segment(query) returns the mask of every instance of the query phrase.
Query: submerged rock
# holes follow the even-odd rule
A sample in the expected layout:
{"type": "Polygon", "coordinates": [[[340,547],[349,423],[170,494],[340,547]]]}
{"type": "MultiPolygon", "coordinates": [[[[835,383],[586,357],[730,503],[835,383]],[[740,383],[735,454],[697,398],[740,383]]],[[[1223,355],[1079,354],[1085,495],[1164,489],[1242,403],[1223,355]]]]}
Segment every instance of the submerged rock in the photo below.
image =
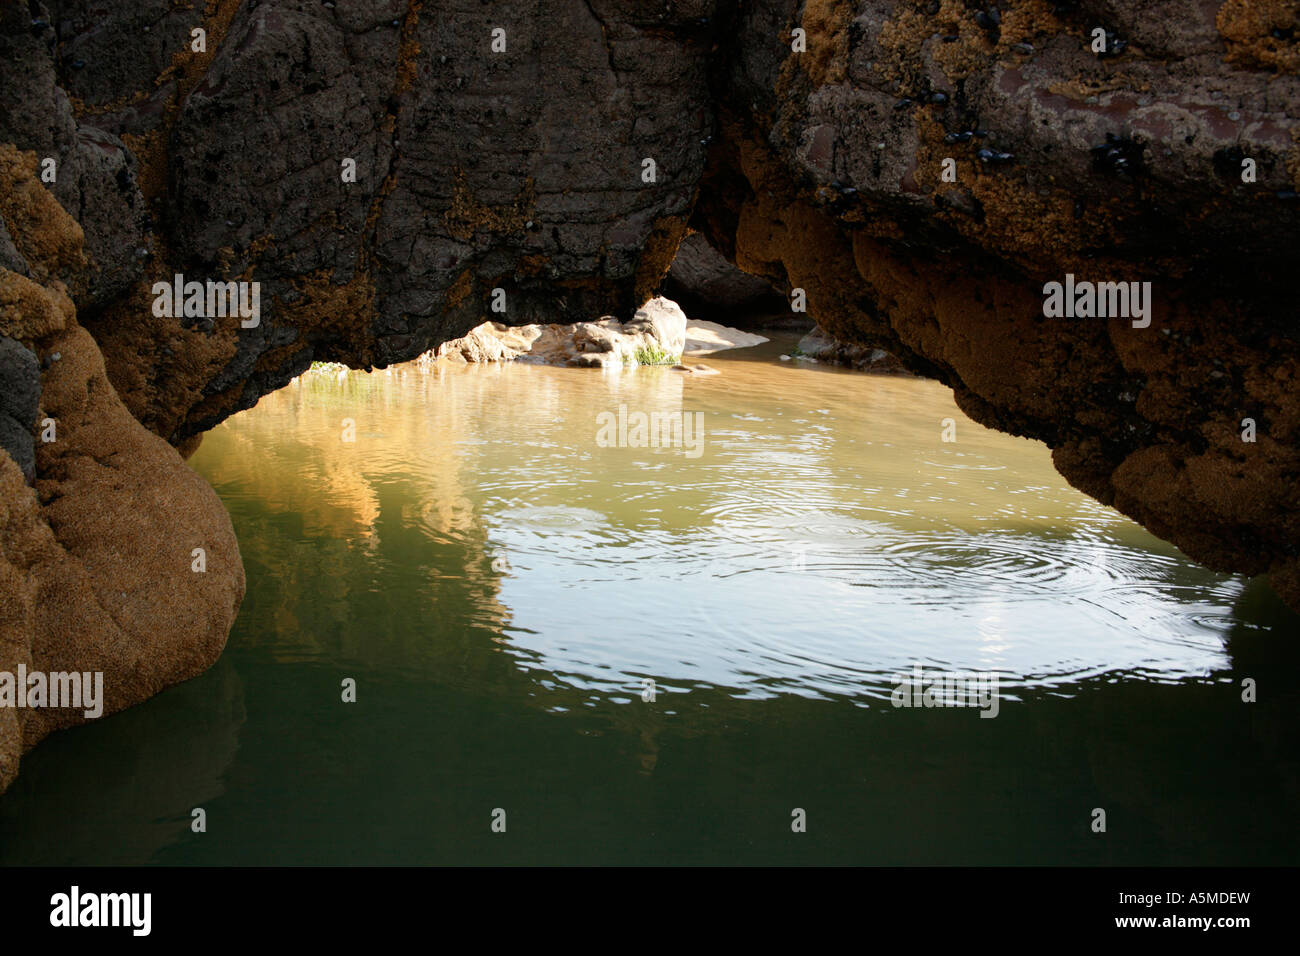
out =
{"type": "Polygon", "coordinates": [[[872,372],[908,374],[899,359],[882,349],[863,346],[837,340],[817,326],[813,331],[804,336],[797,345],[797,357],[811,359],[822,363],[839,365],[872,372]]]}

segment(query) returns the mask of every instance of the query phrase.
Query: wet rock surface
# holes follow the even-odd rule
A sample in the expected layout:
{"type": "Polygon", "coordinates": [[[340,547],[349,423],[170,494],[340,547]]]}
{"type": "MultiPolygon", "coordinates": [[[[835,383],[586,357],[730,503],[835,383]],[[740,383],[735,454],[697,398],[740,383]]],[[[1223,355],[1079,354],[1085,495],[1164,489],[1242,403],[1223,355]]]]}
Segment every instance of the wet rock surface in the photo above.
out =
{"type": "Polygon", "coordinates": [[[840,341],[830,336],[819,327],[801,338],[797,346],[797,357],[866,371],[881,372],[903,372],[902,363],[882,349],[867,347],[840,341]]]}
{"type": "MultiPolygon", "coordinates": [[[[49,16],[31,15],[25,3],[0,5],[0,136],[0,141],[38,154],[40,178],[71,216],[84,226],[85,269],[68,279],[78,308],[89,310],[102,307],[127,290],[143,273],[141,250],[147,248],[148,212],[137,184],[135,158],[122,141],[109,132],[79,120],[55,67],[55,32],[49,16]]],[[[0,265],[4,265],[4,240],[0,238],[0,265]]]]}
{"type": "Polygon", "coordinates": [[[5,388],[0,393],[0,446],[17,464],[29,484],[35,481],[35,437],[32,426],[36,419],[40,395],[40,368],[35,353],[16,340],[5,336],[0,336],[0,380],[5,388]]]}

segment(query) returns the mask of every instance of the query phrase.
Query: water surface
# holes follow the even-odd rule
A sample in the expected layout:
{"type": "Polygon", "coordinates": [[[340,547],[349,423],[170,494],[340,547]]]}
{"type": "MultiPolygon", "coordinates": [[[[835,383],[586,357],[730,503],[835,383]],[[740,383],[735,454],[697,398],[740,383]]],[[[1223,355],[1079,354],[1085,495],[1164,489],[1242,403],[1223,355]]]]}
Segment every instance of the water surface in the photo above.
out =
{"type": "Polygon", "coordinates": [[[1295,619],[1261,582],[1212,573],[1063,482],[1042,445],[985,430],[964,417],[942,385],[778,361],[789,340],[769,346],[705,358],[721,375],[691,376],[665,369],[567,370],[515,364],[309,375],[213,430],[190,463],[214,485],[232,514],[248,574],[248,594],[223,659],[209,672],[125,713],[51,738],[24,759],[19,780],[0,800],[0,863],[174,863],[697,862],[1294,864],[1299,858],[1295,619]],[[900,675],[919,663],[928,670],[997,673],[1002,697],[995,720],[969,708],[897,709],[889,702],[900,675]],[[621,408],[701,421],[704,443],[695,447],[605,447],[598,416],[621,408]],[[208,833],[189,831],[194,806],[208,811],[208,833]],[[1241,702],[1242,679],[1258,681],[1259,702],[1241,702]],[[1089,830],[1095,807],[1107,810],[1107,833],[1089,830]],[[340,701],[343,679],[357,681],[357,703],[340,701]],[[807,833],[791,832],[792,809],[807,812],[807,833]],[[506,810],[507,832],[490,832],[493,809],[506,810]]]}

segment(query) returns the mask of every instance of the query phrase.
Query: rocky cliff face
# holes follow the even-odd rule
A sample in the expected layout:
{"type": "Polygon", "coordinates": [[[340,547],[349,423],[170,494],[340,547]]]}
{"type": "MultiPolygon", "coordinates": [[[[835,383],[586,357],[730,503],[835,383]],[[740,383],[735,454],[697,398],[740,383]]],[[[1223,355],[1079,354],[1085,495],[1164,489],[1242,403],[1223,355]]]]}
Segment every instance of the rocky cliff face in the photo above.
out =
{"type": "MultiPolygon", "coordinates": [[[[628,315],[655,290],[685,229],[713,125],[705,66],[710,47],[709,4],[544,3],[284,2],[155,3],[56,3],[51,28],[34,37],[25,16],[11,18],[7,70],[50,74],[46,98],[62,99],[52,82],[57,71],[80,128],[125,147],[135,160],[123,180],[136,180],[152,214],[149,233],[127,243],[144,253],[144,282],[87,320],[133,413],[158,433],[179,444],[287,382],[316,358],[366,367],[405,361],[480,324],[498,288],[511,323],[579,321],[614,312],[628,315]],[[261,283],[262,321],[257,328],[154,321],[147,286],[179,273],[200,279],[255,279],[261,283]],[[193,50],[195,29],[204,30],[204,53],[193,50]]],[[[11,124],[0,135],[36,152],[50,147],[11,124]]]]}
{"type": "MultiPolygon", "coordinates": [[[[0,1],[0,143],[5,144],[0,246],[0,439],[6,528],[0,666],[18,654],[100,659],[108,646],[131,675],[122,704],[200,669],[217,651],[243,589],[233,540],[215,499],[154,433],[184,451],[207,429],[322,358],[367,368],[407,360],[490,319],[521,325],[627,316],[657,288],[688,226],[734,262],[788,294],[802,289],[810,315],[837,338],[887,350],[913,371],[945,381],[976,420],[1047,442],[1068,480],[1218,569],[1269,574],[1282,595],[1300,607],[1297,361],[1291,291],[1300,203],[1300,18],[1284,0],[995,0],[680,0],[507,0],[489,5],[465,0],[146,0],[110,5],[80,0],[0,1]],[[1078,280],[1151,283],[1151,321],[1044,316],[1044,283],[1078,280]],[[133,526],[95,515],[96,473],[169,544],[203,537],[230,567],[145,596],[143,570],[174,578],[172,556],[133,526]],[[259,319],[155,315],[153,283],[185,279],[260,283],[259,319]],[[100,622],[41,618],[62,586],[60,551],[97,557],[75,564],[100,622]],[[67,445],[38,442],[38,424],[57,405],[70,420],[67,445]],[[103,469],[157,466],[124,483],[103,469]]],[[[0,760],[9,760],[47,727],[0,722],[0,760]]]]}

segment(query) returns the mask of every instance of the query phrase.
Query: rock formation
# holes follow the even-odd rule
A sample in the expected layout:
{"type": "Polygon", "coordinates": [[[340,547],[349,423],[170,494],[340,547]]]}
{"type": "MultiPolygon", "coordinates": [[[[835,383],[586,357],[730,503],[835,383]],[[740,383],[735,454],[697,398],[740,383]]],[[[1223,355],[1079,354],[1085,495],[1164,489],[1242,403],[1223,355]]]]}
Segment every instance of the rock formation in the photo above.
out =
{"type": "MultiPolygon", "coordinates": [[[[1281,595],[1300,608],[1300,426],[1292,283],[1300,252],[1300,18],[1284,0],[991,0],[679,0],[567,0],[425,3],[420,0],[147,0],[111,5],[79,0],[0,1],[0,143],[5,145],[0,240],[0,575],[4,576],[0,661],[94,662],[117,675],[116,707],[202,668],[217,653],[242,589],[235,544],[215,498],[165,444],[188,451],[204,431],[323,359],[367,369],[411,359],[493,317],[487,303],[504,295],[508,325],[574,323],[609,314],[625,320],[656,291],[687,229],[785,296],[802,289],[808,313],[834,338],[888,351],[911,371],[944,381],[975,420],[1048,443],[1065,478],[1217,570],[1268,574],[1281,595]],[[1043,288],[1069,275],[1088,282],[1151,282],[1151,321],[1045,316],[1043,288]],[[260,321],[155,313],[153,284],[184,280],[259,283],[260,321]],[[175,574],[198,541],[207,541],[208,574],[175,574]],[[59,420],[58,442],[40,442],[39,421],[59,420]]],[[[55,724],[0,712],[0,786],[19,752],[55,724]]]]}
{"type": "MultiPolygon", "coordinates": [[[[2,145],[0,155],[0,215],[15,238],[20,272],[0,268],[0,338],[5,406],[24,414],[28,427],[0,453],[0,674],[102,673],[102,713],[111,713],[147,698],[168,685],[201,673],[219,657],[244,592],[244,573],[230,520],[217,496],[170,445],[140,424],[121,402],[108,380],[96,341],[77,324],[67,284],[77,284],[82,259],[80,229],[36,178],[36,157],[2,145]]],[[[13,781],[21,755],[51,731],[85,720],[84,708],[23,707],[14,698],[0,708],[0,790],[13,781]]]]}
{"type": "Polygon", "coordinates": [[[594,321],[563,324],[509,326],[499,322],[485,322],[471,330],[466,336],[443,343],[420,359],[476,363],[521,359],[532,363],[576,367],[618,367],[641,364],[670,364],[679,361],[687,341],[688,324],[686,316],[675,302],[657,295],[640,307],[626,323],[610,315],[594,321]]]}
{"type": "Polygon", "coordinates": [[[689,320],[686,325],[685,348],[686,353],[705,354],[736,348],[748,348],[770,341],[767,337],[706,320],[689,320]]]}
{"type": "Polygon", "coordinates": [[[709,317],[729,326],[739,322],[749,327],[749,319],[765,320],[779,315],[786,319],[792,316],[788,304],[765,280],[742,271],[722,256],[701,233],[692,232],[683,239],[664,282],[664,288],[668,296],[680,303],[692,318],[709,317]]]}
{"type": "Polygon", "coordinates": [[[531,363],[575,367],[618,367],[641,364],[667,364],[680,359],[684,352],[701,355],[729,349],[750,347],[768,341],[766,337],[704,320],[688,320],[677,303],[658,295],[637,310],[632,319],[625,323],[610,315],[593,322],[516,326],[488,320],[460,338],[447,341],[419,357],[418,362],[484,363],[520,360],[531,363]]]}
{"type": "Polygon", "coordinates": [[[903,370],[900,362],[882,349],[863,346],[834,339],[818,326],[801,338],[794,354],[798,357],[828,364],[839,365],[865,371],[891,373],[903,370]]]}

